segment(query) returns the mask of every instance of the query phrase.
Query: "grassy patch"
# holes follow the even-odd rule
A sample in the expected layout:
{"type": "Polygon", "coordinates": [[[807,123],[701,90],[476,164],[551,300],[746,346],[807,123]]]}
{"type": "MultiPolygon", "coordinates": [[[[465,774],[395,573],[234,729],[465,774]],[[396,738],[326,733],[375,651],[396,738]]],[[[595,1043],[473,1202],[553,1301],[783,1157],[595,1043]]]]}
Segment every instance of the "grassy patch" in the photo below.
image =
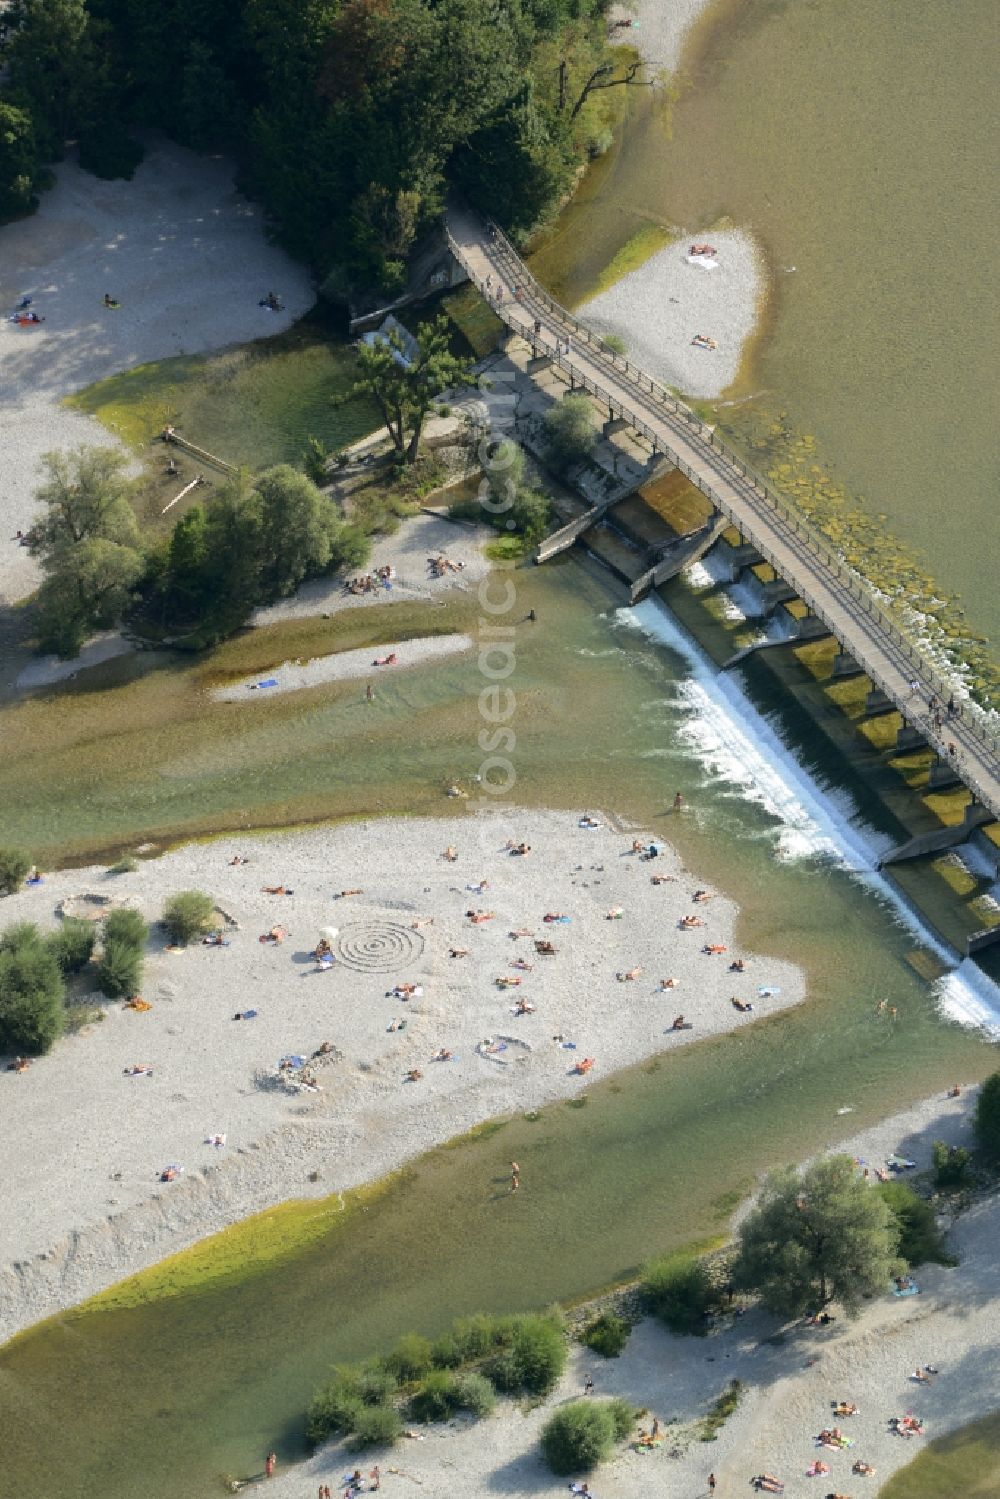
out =
{"type": "Polygon", "coordinates": [[[477,358],[483,358],[496,347],[504,326],[475,287],[470,283],[453,294],[443,298],[442,304],[450,318],[462,334],[477,358]]]}
{"type": "Polygon", "coordinates": [[[1000,1490],[1000,1412],[995,1412],[947,1436],[934,1441],[913,1461],[888,1481],[880,1491],[881,1499],[940,1499],[944,1495],[962,1495],[964,1499],[993,1499],[1000,1490]]]}
{"type": "Polygon", "coordinates": [[[590,295],[596,295],[610,288],[627,275],[639,269],[654,255],[673,242],[675,236],[666,226],[654,223],[645,223],[631,236],[608,264],[601,272],[590,295]]]}
{"type": "Polygon", "coordinates": [[[347,394],[355,377],[355,354],[347,344],[336,341],[304,322],[285,333],[213,355],[176,357],[136,367],[90,386],[68,398],[67,405],[94,416],[132,448],[146,448],[168,422],[186,438],[233,465],[256,469],[283,462],[298,464],[308,436],[316,436],[332,448],[343,446],[379,425],[375,409],[362,399],[335,406],[334,399],[347,394]]]}
{"type": "Polygon", "coordinates": [[[709,1442],[717,1439],[718,1433],[729,1417],[734,1414],[739,1404],[743,1388],[742,1382],[734,1378],[727,1387],[713,1402],[701,1424],[699,1435],[701,1441],[709,1442]]]}

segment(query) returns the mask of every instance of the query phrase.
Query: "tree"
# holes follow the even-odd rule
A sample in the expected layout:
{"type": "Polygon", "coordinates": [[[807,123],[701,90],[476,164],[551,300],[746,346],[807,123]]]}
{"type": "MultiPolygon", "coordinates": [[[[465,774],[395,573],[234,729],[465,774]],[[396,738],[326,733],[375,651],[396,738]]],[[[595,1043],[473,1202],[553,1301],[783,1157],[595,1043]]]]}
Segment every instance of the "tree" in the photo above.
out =
{"type": "Polygon", "coordinates": [[[596,443],[592,406],[588,398],[582,395],[567,395],[546,413],[544,420],[549,458],[561,473],[590,458],[596,443]]]}
{"type": "Polygon", "coordinates": [[[367,395],[373,398],[389,431],[398,459],[412,463],[417,455],[424,419],[444,390],[470,382],[471,361],[454,355],[449,350],[449,324],[445,317],[419,324],[416,335],[419,351],[411,363],[407,358],[402,338],[394,330],[358,347],[359,378],[350,395],[367,395]]]}
{"type": "Polygon", "coordinates": [[[713,1285],[705,1260],[700,1256],[681,1251],[653,1261],[644,1268],[641,1290],[644,1305],[674,1333],[685,1335],[704,1335],[707,1329],[708,1316],[718,1303],[718,1293],[713,1285]]]}
{"type": "Polygon", "coordinates": [[[340,524],[340,519],[329,497],[323,494],[309,478],[288,465],[281,465],[267,470],[257,478],[255,485],[260,501],[260,548],[262,559],[261,584],[264,598],[273,599],[291,594],[307,576],[321,572],[330,561],[333,541],[340,524]]]}
{"type": "Polygon", "coordinates": [[[819,1310],[837,1300],[851,1317],[858,1313],[863,1297],[884,1290],[903,1265],[898,1256],[899,1229],[885,1200],[857,1175],[854,1164],[848,1156],[834,1156],[822,1159],[800,1173],[791,1167],[771,1174],[764,1182],[760,1199],[741,1227],[733,1280],[738,1287],[759,1293],[765,1305],[781,1316],[794,1317],[810,1309],[819,1310]]]}
{"type": "Polygon", "coordinates": [[[922,1198],[905,1182],[892,1181],[879,1184],[877,1190],[889,1207],[896,1221],[900,1234],[898,1252],[911,1269],[927,1261],[943,1264],[955,1263],[948,1254],[931,1204],[922,1198]]]}
{"type": "Polygon", "coordinates": [[[512,1393],[522,1391],[542,1396],[554,1388],[565,1367],[567,1356],[566,1339],[561,1321],[555,1316],[538,1315],[521,1317],[516,1323],[510,1344],[491,1362],[486,1372],[498,1389],[512,1393]]]}
{"type": "Polygon", "coordinates": [[[518,493],[510,513],[510,518],[516,532],[521,535],[528,546],[535,546],[541,541],[549,526],[551,518],[551,504],[547,496],[537,491],[522,489],[518,493]]]}
{"type": "Polygon", "coordinates": [[[23,850],[13,847],[0,847],[0,895],[12,895],[19,890],[31,867],[29,856],[23,850]]]}
{"type": "Polygon", "coordinates": [[[34,121],[42,159],[51,160],[61,157],[66,140],[73,134],[80,117],[81,104],[85,89],[88,18],[85,0],[21,0],[19,25],[11,42],[9,92],[14,101],[26,105],[34,121]]]}
{"type": "Polygon", "coordinates": [[[39,154],[31,115],[27,110],[0,99],[0,223],[30,212],[37,205],[34,190],[40,167],[39,154]]]}
{"type": "Polygon", "coordinates": [[[63,1005],[65,991],[63,979],[55,955],[37,938],[33,941],[27,941],[13,948],[6,946],[0,949],[0,1049],[33,1055],[47,1052],[62,1030],[64,1016],[63,1005]]]}
{"type": "Polygon", "coordinates": [[[82,919],[64,918],[59,927],[46,938],[46,944],[54,956],[64,976],[80,972],[90,960],[95,945],[96,935],[93,923],[82,919]]]}
{"type": "Polygon", "coordinates": [[[602,63],[592,71],[579,93],[570,112],[570,119],[574,121],[588,99],[594,92],[617,87],[654,87],[657,79],[643,76],[643,69],[649,64],[641,59],[630,62],[626,65],[619,76],[615,76],[616,69],[613,63],[602,63]]]}
{"type": "Polygon", "coordinates": [[[566,1475],[591,1469],[611,1455],[616,1440],[623,1440],[631,1431],[634,1413],[623,1399],[572,1401],[558,1408],[543,1426],[540,1439],[543,1452],[550,1469],[557,1475],[566,1475]]]}
{"type": "Polygon", "coordinates": [[[96,973],[97,986],[107,997],[131,997],[139,993],[143,966],[143,954],[141,949],[120,939],[106,939],[96,973]]]}
{"type": "Polygon", "coordinates": [[[172,603],[181,615],[186,618],[197,615],[204,603],[209,579],[208,568],[208,524],[205,509],[196,503],[176,523],[170,537],[166,570],[166,589],[172,603]]]}
{"type": "Polygon", "coordinates": [[[35,499],[46,507],[45,512],[32,528],[29,541],[32,552],[42,557],[44,563],[57,558],[69,547],[86,540],[100,539],[133,549],[140,546],[138,527],[133,510],[127,499],[128,484],[124,474],[127,459],[118,449],[81,446],[70,452],[51,452],[42,456],[41,465],[47,476],[35,492],[35,499]]]}
{"type": "Polygon", "coordinates": [[[105,919],[103,927],[105,943],[112,941],[120,942],[141,951],[148,939],[149,931],[147,924],[139,911],[126,907],[113,909],[105,919]]]}
{"type": "Polygon", "coordinates": [[[176,945],[185,945],[195,937],[203,933],[212,923],[214,915],[214,903],[211,897],[203,892],[192,890],[178,893],[170,898],[165,905],[162,921],[171,942],[176,945]]]}
{"type": "Polygon", "coordinates": [[[134,589],[146,569],[139,551],[107,540],[91,539],[62,549],[46,564],[50,573],[36,595],[40,649],[68,658],[75,656],[90,632],[116,626],[134,601],[134,589]]]}
{"type": "Polygon", "coordinates": [[[973,1124],[975,1135],[980,1148],[992,1162],[1000,1161],[1000,1071],[993,1074],[983,1083],[977,1101],[973,1124]]]}

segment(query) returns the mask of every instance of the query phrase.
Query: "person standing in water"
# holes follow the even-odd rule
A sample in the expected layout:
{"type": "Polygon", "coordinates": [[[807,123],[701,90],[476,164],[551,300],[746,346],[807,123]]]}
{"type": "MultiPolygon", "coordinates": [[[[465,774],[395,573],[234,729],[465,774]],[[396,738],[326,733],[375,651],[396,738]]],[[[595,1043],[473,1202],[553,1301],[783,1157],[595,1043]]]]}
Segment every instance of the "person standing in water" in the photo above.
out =
{"type": "Polygon", "coordinates": [[[681,810],[683,806],[684,799],[681,793],[679,791],[675,793],[673,801],[673,809],[676,813],[681,810]]]}
{"type": "Polygon", "coordinates": [[[520,1171],[519,1164],[515,1161],[511,1161],[511,1177],[510,1192],[514,1193],[519,1190],[520,1180],[520,1171]]]}
{"type": "Polygon", "coordinates": [[[265,1464],[265,1476],[269,1478],[273,1477],[275,1471],[277,1459],[275,1451],[268,1452],[265,1464]]]}

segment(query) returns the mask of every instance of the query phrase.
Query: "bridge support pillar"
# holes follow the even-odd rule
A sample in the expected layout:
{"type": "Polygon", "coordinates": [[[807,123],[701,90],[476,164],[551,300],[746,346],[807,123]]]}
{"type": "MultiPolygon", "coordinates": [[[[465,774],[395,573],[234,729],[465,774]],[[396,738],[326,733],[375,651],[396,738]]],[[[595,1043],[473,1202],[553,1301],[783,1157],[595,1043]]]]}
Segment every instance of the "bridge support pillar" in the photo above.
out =
{"type": "Polygon", "coordinates": [[[614,435],[629,428],[630,424],[629,420],[622,416],[609,418],[603,425],[602,432],[605,439],[609,438],[614,435]]]}
{"type": "Polygon", "coordinates": [[[832,666],[832,679],[839,679],[858,675],[863,673],[863,669],[849,653],[841,649],[835,655],[832,666]]]}
{"type": "Polygon", "coordinates": [[[532,375],[552,367],[552,357],[546,354],[532,356],[527,362],[526,367],[526,373],[532,375]]]}
{"type": "Polygon", "coordinates": [[[938,758],[930,767],[927,784],[929,790],[945,789],[960,784],[961,779],[953,762],[949,759],[938,758]]]}
{"type": "Polygon", "coordinates": [[[923,748],[925,744],[924,737],[918,729],[911,725],[904,722],[897,731],[896,742],[896,750],[903,752],[923,748]]]}
{"type": "Polygon", "coordinates": [[[865,713],[870,716],[876,716],[895,711],[895,704],[878,688],[873,686],[867,694],[865,702],[865,713]]]}

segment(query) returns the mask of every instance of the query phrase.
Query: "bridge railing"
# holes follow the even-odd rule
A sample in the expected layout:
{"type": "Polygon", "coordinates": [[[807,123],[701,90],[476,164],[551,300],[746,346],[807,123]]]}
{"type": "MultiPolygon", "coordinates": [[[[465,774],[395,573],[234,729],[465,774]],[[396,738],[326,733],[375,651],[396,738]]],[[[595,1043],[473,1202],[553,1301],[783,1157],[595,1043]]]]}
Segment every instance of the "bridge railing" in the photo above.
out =
{"type": "MultiPolygon", "coordinates": [[[[606,344],[600,336],[556,301],[529,271],[500,227],[489,223],[492,247],[514,285],[530,291],[530,296],[618,376],[625,375],[641,397],[647,415],[671,416],[688,437],[710,450],[729,472],[723,476],[732,484],[734,474],[766,505],[779,528],[793,535],[864,611],[905,659],[906,668],[915,667],[922,683],[944,703],[955,691],[956,683],[939,671],[926,652],[883,607],[868,584],[827,543],[799,511],[755,474],[742,458],[676,396],[606,344]]],[[[737,516],[719,489],[682,459],[640,413],[575,366],[570,356],[546,349],[553,362],[611,411],[625,417],[631,427],[650,442],[655,452],[661,452],[743,532],[748,535],[767,562],[784,576],[788,569],[747,527],[746,516],[737,516]]],[[[477,275],[450,230],[446,230],[450,249],[506,323],[524,333],[513,309],[521,303],[497,305],[482,277],[477,275]]],[[[1000,755],[1000,738],[968,714],[962,719],[964,729],[992,756],[1000,755]]],[[[836,634],[836,626],[808,588],[789,577],[801,600],[836,634]]],[[[850,647],[874,685],[893,698],[891,688],[854,641],[850,647]]],[[[944,754],[945,742],[928,718],[921,731],[944,754]]],[[[965,781],[979,794],[970,774],[965,781]]]]}

